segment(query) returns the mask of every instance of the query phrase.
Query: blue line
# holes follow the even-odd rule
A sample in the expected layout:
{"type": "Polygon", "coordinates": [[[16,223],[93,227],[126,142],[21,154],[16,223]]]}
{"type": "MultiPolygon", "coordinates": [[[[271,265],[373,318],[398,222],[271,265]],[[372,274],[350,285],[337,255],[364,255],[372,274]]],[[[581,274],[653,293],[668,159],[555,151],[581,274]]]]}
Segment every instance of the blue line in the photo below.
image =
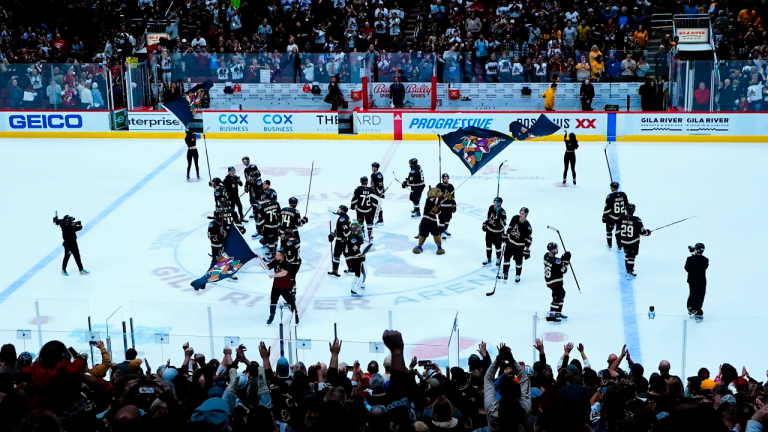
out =
{"type": "MultiPolygon", "coordinates": [[[[624,337],[627,348],[630,352],[634,362],[642,364],[642,360],[636,308],[633,284],[633,280],[627,280],[625,276],[626,270],[623,258],[623,253],[617,255],[617,262],[620,285],[624,337]]],[[[621,184],[620,172],[616,147],[616,143],[608,146],[608,156],[610,163],[613,180],[621,184]]]]}
{"type": "MultiPolygon", "coordinates": [[[[101,221],[115,210],[143,187],[185,152],[186,146],[174,154],[125,193],[100,213],[92,219],[92,221],[84,226],[80,233],[81,238],[86,234],[101,221]]],[[[0,293],[0,304],[34,276],[43,268],[59,256],[64,247],[58,246],[51,252],[0,293]]]]}

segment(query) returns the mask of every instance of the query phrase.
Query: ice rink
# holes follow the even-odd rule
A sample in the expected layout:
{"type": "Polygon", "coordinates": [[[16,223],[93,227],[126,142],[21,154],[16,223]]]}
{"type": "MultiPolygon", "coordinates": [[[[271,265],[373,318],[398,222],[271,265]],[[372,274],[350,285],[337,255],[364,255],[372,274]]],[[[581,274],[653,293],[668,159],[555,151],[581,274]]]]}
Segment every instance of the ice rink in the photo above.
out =
{"type": "MultiPolygon", "coordinates": [[[[310,363],[329,360],[327,344],[336,322],[344,361],[383,359],[384,354],[369,353],[389,324],[404,333],[409,355],[444,363],[465,362],[480,341],[510,344],[517,359],[531,362],[533,334],[543,339],[553,365],[566,342],[583,343],[593,365],[604,369],[607,356],[627,344],[633,359],[652,371],[662,358],[671,361],[673,374],[694,375],[700,366],[716,371],[719,363],[729,362],[758,376],[767,352],[760,335],[768,315],[762,249],[768,241],[768,231],[761,225],[768,205],[765,198],[767,146],[763,144],[619,143],[609,146],[614,180],[618,180],[647,228],[653,229],[688,216],[697,217],[643,237],[633,282],[625,279],[623,253],[607,249],[601,215],[610,180],[604,154],[605,142],[582,142],[577,154],[577,186],[561,187],[563,142],[515,142],[456,192],[459,209],[448,229],[454,236],[443,243],[447,253],[438,257],[429,238],[421,255],[412,254],[419,219],[411,219],[408,191],[393,183],[384,203],[385,226],[374,229],[375,251],[368,254],[367,289],[363,298],[350,298],[351,276],[331,279],[328,233],[329,210],[348,204],[361,175],[370,176],[370,163],[380,162],[386,183],[407,176],[409,158],[418,158],[429,184],[439,182],[437,142],[267,141],[208,140],[211,173],[223,178],[230,164],[242,171],[241,158],[248,155],[277,192],[282,206],[294,195],[303,214],[312,160],[315,167],[308,211],[309,224],[301,229],[303,266],[297,277],[300,324],[294,327],[285,317],[285,332],[309,342],[301,347],[291,343],[291,356],[310,363]],[[489,297],[497,267],[483,268],[485,245],[481,224],[496,193],[496,169],[502,160],[509,159],[501,173],[501,194],[509,218],[526,205],[533,228],[532,258],[524,263],[521,283],[499,283],[496,295],[489,297]],[[559,227],[581,287],[580,293],[570,272],[565,278],[567,322],[555,327],[543,321],[552,296],[544,284],[542,259],[548,242],[560,240],[546,225],[559,227]],[[703,323],[687,320],[686,246],[704,242],[710,263],[703,323]],[[459,332],[448,342],[457,311],[459,332]],[[648,319],[649,306],[656,307],[656,319],[648,319]]],[[[154,368],[169,357],[180,364],[183,343],[188,340],[197,351],[219,355],[234,336],[255,355],[258,340],[277,345],[279,324],[266,325],[271,281],[255,260],[241,270],[238,283],[222,282],[195,293],[188,283],[204,274],[211,258],[206,229],[213,206],[202,139],[199,143],[202,182],[185,182],[186,148],[182,140],[4,139],[0,143],[5,166],[0,176],[6,189],[0,234],[5,242],[1,252],[0,339],[37,352],[40,340],[60,339],[80,350],[87,350],[88,316],[103,340],[108,329],[116,360],[123,356],[122,322],[133,323],[133,343],[154,368]],[[73,215],[85,224],[78,242],[88,276],[79,276],[71,259],[68,278],[59,274],[63,250],[60,229],[50,222],[55,213],[73,215]],[[17,330],[32,330],[31,340],[17,340],[17,330]]],[[[462,164],[444,148],[441,166],[456,187],[469,176],[462,164]]],[[[250,219],[245,238],[261,254],[259,242],[249,239],[255,229],[250,219]]]]}

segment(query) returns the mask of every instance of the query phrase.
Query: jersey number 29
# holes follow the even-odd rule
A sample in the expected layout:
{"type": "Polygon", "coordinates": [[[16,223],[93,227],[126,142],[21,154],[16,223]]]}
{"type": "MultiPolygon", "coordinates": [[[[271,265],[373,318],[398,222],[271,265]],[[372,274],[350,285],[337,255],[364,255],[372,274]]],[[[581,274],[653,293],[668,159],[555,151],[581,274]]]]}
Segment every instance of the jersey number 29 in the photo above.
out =
{"type": "Polygon", "coordinates": [[[623,225],[621,231],[621,236],[623,237],[627,237],[632,238],[633,236],[633,226],[629,225],[623,225]]]}

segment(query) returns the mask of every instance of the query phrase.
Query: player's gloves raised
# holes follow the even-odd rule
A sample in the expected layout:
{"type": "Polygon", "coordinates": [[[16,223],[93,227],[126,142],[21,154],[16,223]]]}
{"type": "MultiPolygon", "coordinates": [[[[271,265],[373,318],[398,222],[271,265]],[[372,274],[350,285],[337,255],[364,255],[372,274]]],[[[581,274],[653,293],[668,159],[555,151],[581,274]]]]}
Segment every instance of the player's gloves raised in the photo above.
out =
{"type": "Polygon", "coordinates": [[[571,256],[571,252],[567,251],[562,255],[562,260],[565,261],[570,261],[571,256]]]}
{"type": "Polygon", "coordinates": [[[330,233],[328,236],[328,238],[329,242],[333,242],[336,236],[334,233],[330,233]]]}
{"type": "Polygon", "coordinates": [[[306,224],[307,222],[308,224],[308,219],[306,216],[301,219],[302,223],[306,224]]]}
{"type": "Polygon", "coordinates": [[[406,188],[407,187],[407,183],[408,182],[404,181],[402,183],[402,188],[406,188]]]}
{"type": "Polygon", "coordinates": [[[527,249],[523,251],[523,256],[525,260],[529,259],[531,255],[530,252],[531,251],[527,249]]]}

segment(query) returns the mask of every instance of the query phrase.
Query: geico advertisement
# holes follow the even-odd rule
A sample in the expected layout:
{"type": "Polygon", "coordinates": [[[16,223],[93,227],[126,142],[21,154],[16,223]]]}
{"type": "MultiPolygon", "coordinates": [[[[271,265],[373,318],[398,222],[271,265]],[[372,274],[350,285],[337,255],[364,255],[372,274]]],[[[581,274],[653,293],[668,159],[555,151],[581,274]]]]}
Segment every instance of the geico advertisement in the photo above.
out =
{"type": "Polygon", "coordinates": [[[152,112],[138,111],[138,112],[128,112],[128,125],[130,131],[183,131],[185,130],[181,122],[172,114],[165,112],[152,112]]]}
{"type": "MultiPolygon", "coordinates": [[[[411,113],[403,112],[402,133],[423,134],[430,134],[436,131],[447,132],[471,126],[508,133],[510,123],[517,121],[522,123],[527,128],[534,125],[540,114],[539,112],[523,113],[491,113],[481,112],[411,113]]],[[[570,113],[566,114],[546,113],[547,117],[562,128],[586,134],[604,134],[606,121],[605,114],[586,113],[570,113]]]]}
{"type": "Polygon", "coordinates": [[[79,112],[73,111],[49,112],[40,112],[29,111],[25,112],[0,112],[0,130],[7,131],[49,132],[54,133],[63,131],[68,132],[101,132],[110,130],[108,112],[79,112]]]}
{"type": "Polygon", "coordinates": [[[338,117],[336,113],[332,112],[299,113],[295,112],[203,112],[203,118],[205,129],[211,128],[209,132],[232,133],[338,133],[338,117]]]}

